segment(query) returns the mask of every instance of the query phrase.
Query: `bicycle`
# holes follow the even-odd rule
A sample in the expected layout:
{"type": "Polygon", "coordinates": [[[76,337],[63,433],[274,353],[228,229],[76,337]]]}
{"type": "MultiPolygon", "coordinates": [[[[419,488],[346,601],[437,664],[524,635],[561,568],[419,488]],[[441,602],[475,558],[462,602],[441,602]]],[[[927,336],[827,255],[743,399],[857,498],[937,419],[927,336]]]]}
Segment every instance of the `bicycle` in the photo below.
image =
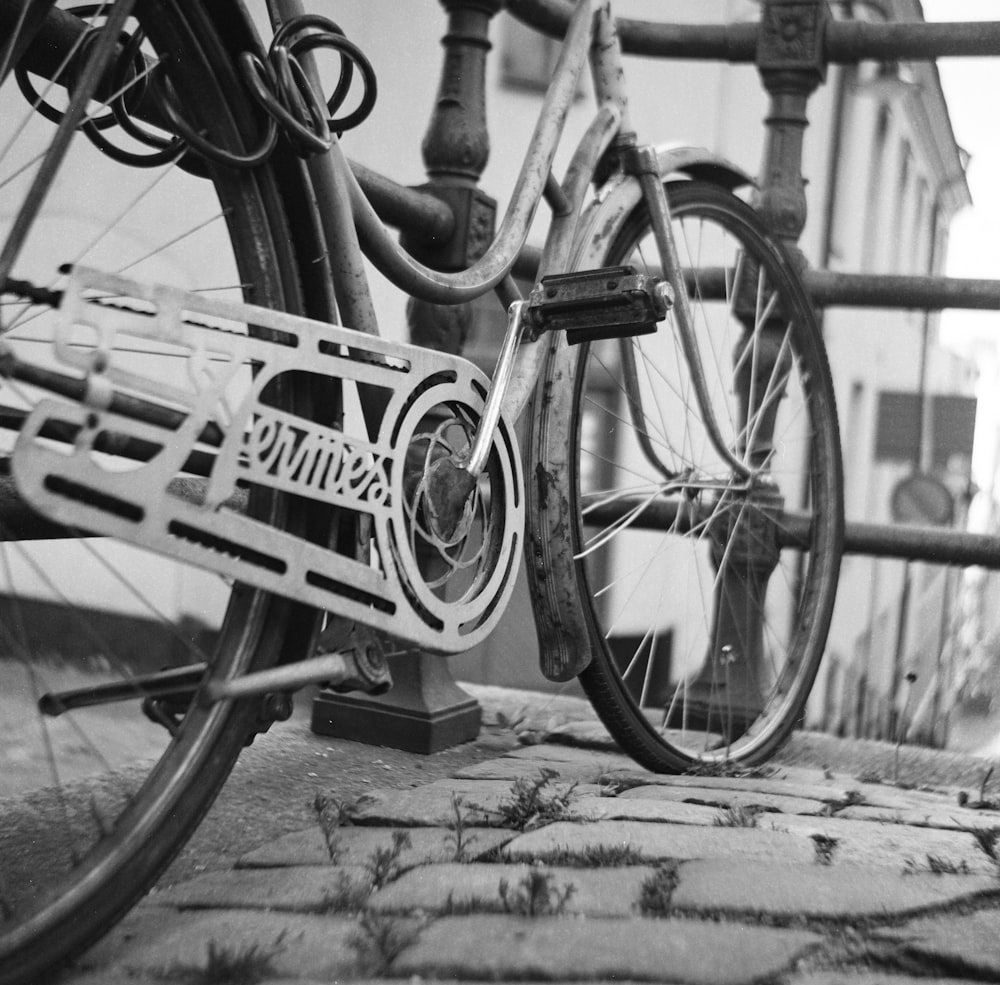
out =
{"type": "Polygon", "coordinates": [[[656,771],[757,763],[770,756],[800,719],[820,661],[833,605],[843,527],[839,440],[831,379],[819,330],[792,263],[736,192],[748,179],[703,151],[642,146],[633,136],[610,4],[578,3],[508,213],[486,254],[463,273],[441,273],[416,263],[388,234],[342,153],[338,133],[361,121],[375,94],[372,67],[331,21],[301,12],[295,0],[269,0],[276,40],[266,52],[238,4],[155,0],[61,10],[45,0],[4,1],[3,106],[21,89],[28,106],[0,152],[4,193],[22,196],[4,222],[2,375],[9,475],[3,523],[5,691],[29,698],[43,755],[28,793],[6,796],[0,838],[0,982],[26,982],[90,945],[151,886],[202,818],[249,737],[290,714],[291,692],[310,681],[376,689],[386,684],[372,629],[441,654],[464,651],[497,626],[525,553],[547,677],[579,680],[611,734],[638,762],[656,771]],[[510,315],[493,382],[463,359],[376,337],[361,248],[393,283],[424,301],[454,305],[495,291],[510,315]],[[561,184],[550,173],[564,115],[590,52],[597,110],[561,184]],[[554,212],[535,285],[525,299],[510,273],[540,200],[554,212]],[[52,600],[71,613],[81,667],[37,653],[33,629],[53,616],[52,600]],[[74,228],[59,202],[83,175],[102,175],[101,231],[74,228]],[[341,82],[325,107],[317,94],[310,50],[330,45],[343,55],[341,82]],[[100,578],[144,618],[139,648],[91,591],[100,578]],[[156,592],[180,563],[199,618],[180,622],[156,592]],[[140,749],[158,744],[149,762],[113,762],[98,750],[102,733],[120,740],[140,749]],[[662,672],[662,611],[678,614],[670,674],[662,672]],[[342,640],[338,651],[313,655],[322,609],[335,613],[324,632],[342,640]],[[357,70],[367,89],[357,110],[336,119],[357,70]],[[529,422],[524,476],[512,424],[526,407],[529,422]],[[77,780],[81,748],[101,775],[77,780]],[[44,872],[29,870],[28,844],[48,860],[44,872]]]}

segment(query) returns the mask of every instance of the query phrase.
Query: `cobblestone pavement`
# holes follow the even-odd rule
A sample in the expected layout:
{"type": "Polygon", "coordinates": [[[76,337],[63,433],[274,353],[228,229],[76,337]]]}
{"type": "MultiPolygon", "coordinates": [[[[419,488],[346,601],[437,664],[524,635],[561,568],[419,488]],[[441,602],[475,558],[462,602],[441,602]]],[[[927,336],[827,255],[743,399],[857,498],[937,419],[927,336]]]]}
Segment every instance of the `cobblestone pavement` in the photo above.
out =
{"type": "MultiPolygon", "coordinates": [[[[1000,981],[1000,811],[976,806],[980,791],[936,782],[933,789],[908,788],[852,768],[781,763],[741,775],[668,777],[647,773],[616,751],[587,715],[550,729],[522,715],[521,737],[495,758],[407,790],[373,790],[353,804],[326,803],[313,826],[249,852],[229,871],[212,872],[155,892],[62,980],[73,985],[191,981],[327,982],[368,979],[445,979],[467,981],[591,981],[795,985],[1000,981]],[[235,957],[250,958],[244,977],[203,974],[211,963],[229,972],[235,957]]],[[[512,716],[489,693],[483,703],[488,717],[508,723],[512,716]]]]}

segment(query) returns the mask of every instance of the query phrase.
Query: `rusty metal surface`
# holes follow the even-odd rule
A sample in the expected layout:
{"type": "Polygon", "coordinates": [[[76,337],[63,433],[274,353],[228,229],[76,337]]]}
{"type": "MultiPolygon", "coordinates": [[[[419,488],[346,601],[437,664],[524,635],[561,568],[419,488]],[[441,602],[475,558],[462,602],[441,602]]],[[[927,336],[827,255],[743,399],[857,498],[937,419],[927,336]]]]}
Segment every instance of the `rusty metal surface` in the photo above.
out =
{"type": "MultiPolygon", "coordinates": [[[[924,60],[942,57],[1000,55],[1000,22],[910,23],[879,23],[832,21],[826,28],[823,51],[826,62],[836,64],[853,64],[863,60],[896,59],[924,60]]],[[[720,60],[736,63],[749,63],[757,60],[760,34],[759,24],[752,23],[682,25],[618,18],[618,30],[625,53],[650,57],[695,60],[720,60]]],[[[571,0],[508,0],[508,8],[516,17],[551,36],[561,36],[572,10],[571,0]]]]}
{"type": "MultiPolygon", "coordinates": [[[[923,526],[881,524],[849,521],[845,524],[844,553],[858,555],[964,566],[977,566],[1000,571],[1000,538],[974,533],[923,526]]],[[[638,497],[625,497],[588,510],[588,519],[596,525],[606,525],[631,517],[630,528],[637,530],[672,530],[679,535],[689,534],[701,526],[704,518],[678,499],[666,499],[650,502],[637,512],[642,502],[638,497]]],[[[810,522],[806,515],[785,511],[777,516],[775,523],[778,546],[784,549],[802,548],[809,544],[810,522]]]]}
{"type": "Polygon", "coordinates": [[[875,275],[812,270],[804,272],[806,288],[816,304],[826,307],[840,306],[930,310],[942,310],[947,308],[995,310],[1000,308],[1000,281],[996,280],[910,275],[875,275]]]}

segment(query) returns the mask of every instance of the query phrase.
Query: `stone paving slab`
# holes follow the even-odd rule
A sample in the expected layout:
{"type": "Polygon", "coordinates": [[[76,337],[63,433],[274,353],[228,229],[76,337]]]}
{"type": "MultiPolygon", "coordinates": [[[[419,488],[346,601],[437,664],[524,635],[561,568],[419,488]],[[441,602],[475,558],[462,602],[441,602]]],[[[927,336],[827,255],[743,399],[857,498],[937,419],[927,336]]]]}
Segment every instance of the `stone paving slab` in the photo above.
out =
{"type": "Polygon", "coordinates": [[[370,883],[369,871],[361,866],[297,866],[278,869],[237,869],[209,873],[151,894],[148,899],[149,904],[179,908],[260,909],[320,913],[344,908],[348,899],[356,899],[370,883]]]}
{"type": "Polygon", "coordinates": [[[716,824],[721,814],[718,809],[700,804],[692,804],[679,801],[584,795],[572,799],[564,813],[564,819],[578,821],[623,820],[655,821],[663,823],[709,825],[716,824]]]}
{"type": "Polygon", "coordinates": [[[578,721],[566,723],[553,730],[550,741],[555,742],[564,742],[576,748],[580,748],[603,753],[616,751],[618,747],[606,728],[599,722],[578,721]]]}
{"type": "MultiPolygon", "coordinates": [[[[500,892],[500,881],[507,880],[509,902],[535,868],[526,864],[491,864],[459,865],[453,864],[424,867],[411,870],[372,896],[369,906],[373,909],[386,912],[405,912],[415,910],[427,913],[462,912],[469,909],[479,912],[507,912],[507,907],[500,892]]],[[[562,912],[592,917],[625,917],[637,915],[643,882],[653,875],[655,868],[646,866],[592,869],[551,866],[540,871],[549,881],[551,906],[568,891],[562,912]]]]}
{"type": "Polygon", "coordinates": [[[900,926],[879,930],[874,934],[879,938],[895,942],[897,952],[909,958],[911,962],[952,975],[965,975],[983,981],[1000,982],[1000,907],[971,913],[943,915],[933,918],[921,918],[900,926]]]}
{"type": "MultiPolygon", "coordinates": [[[[497,819],[499,805],[511,799],[511,782],[496,780],[440,780],[408,790],[394,790],[374,791],[358,800],[351,814],[352,822],[361,825],[378,825],[445,827],[455,819],[453,796],[459,796],[466,823],[477,825],[493,824],[497,819]]],[[[577,795],[600,794],[601,788],[593,784],[579,784],[574,788],[577,795]]],[[[547,789],[551,792],[566,792],[574,783],[555,780],[547,789]]],[[[522,774],[529,781],[538,776],[529,770],[522,774]]]]}
{"type": "Polygon", "coordinates": [[[651,801],[662,800],[676,801],[713,807],[717,810],[736,806],[772,812],[814,815],[829,811],[829,805],[821,800],[795,796],[794,792],[781,794],[756,791],[752,789],[726,789],[713,786],[674,786],[663,784],[651,784],[631,788],[620,793],[617,799],[622,800],[634,799],[651,801]]]}
{"type": "Polygon", "coordinates": [[[630,845],[644,861],[707,858],[751,859],[809,863],[815,859],[815,850],[808,838],[776,830],[662,824],[632,821],[600,821],[588,824],[559,822],[519,835],[501,849],[502,857],[511,860],[543,860],[557,853],[617,849],[630,845]]]}
{"type": "Polygon", "coordinates": [[[271,972],[259,985],[422,979],[641,983],[828,985],[961,985],[965,979],[1000,981],[1000,872],[966,828],[1000,826],[1000,813],[959,808],[955,791],[905,790],[813,766],[770,768],[739,776],[655,776],[609,748],[586,749],[550,744],[518,746],[453,778],[410,789],[372,792],[357,803],[357,824],[336,828],[337,865],[333,865],[319,824],[247,854],[232,871],[206,875],[154,894],[88,955],[70,985],[162,985],[164,972],[203,967],[210,946],[275,948],[271,972]],[[490,826],[517,779],[535,780],[550,770],[559,772],[552,787],[563,793],[576,783],[565,816],[522,833],[490,826]],[[363,914],[332,912],[342,879],[371,879],[365,865],[404,828],[413,843],[400,854],[398,879],[351,905],[367,907],[363,914]],[[507,879],[509,899],[541,874],[548,879],[551,901],[573,887],[559,914],[529,918],[502,911],[500,879],[507,879]],[[718,826],[724,812],[712,804],[771,807],[750,827],[718,826]],[[472,844],[467,862],[454,864],[455,795],[472,844]],[[637,907],[647,880],[655,884],[663,916],[641,915],[637,907]],[[388,965],[373,941],[399,934],[401,953],[388,965]],[[831,864],[821,864],[815,835],[833,838],[831,864]],[[931,874],[929,859],[968,870],[968,874],[931,874]],[[569,867],[567,854],[581,856],[593,867],[569,867]],[[497,912],[466,912],[481,906],[497,912]]]}
{"type": "Polygon", "coordinates": [[[897,787],[890,784],[869,782],[815,768],[791,766],[767,767],[736,776],[679,775],[656,775],[637,770],[633,767],[611,773],[607,778],[608,782],[632,786],[646,784],[679,787],[709,786],[718,790],[750,791],[786,796],[790,795],[819,800],[839,810],[851,804],[901,810],[958,808],[957,790],[920,790],[897,787]]]}
{"type": "MultiPolygon", "coordinates": [[[[406,832],[411,844],[399,854],[399,865],[405,868],[430,862],[453,861],[456,849],[455,832],[446,828],[391,828],[360,826],[344,826],[337,829],[335,839],[336,861],[338,865],[363,865],[371,858],[374,851],[391,846],[393,831],[406,832]]],[[[237,868],[258,868],[332,864],[327,841],[318,825],[298,832],[294,832],[243,856],[237,861],[237,868]]],[[[463,858],[474,861],[492,853],[513,836],[513,831],[495,828],[477,828],[474,832],[463,834],[463,858]]]]}
{"type": "Polygon", "coordinates": [[[874,807],[901,810],[958,808],[957,793],[939,790],[929,790],[925,791],[895,787],[888,784],[877,784],[860,782],[853,788],[861,798],[860,804],[874,807]]]}
{"type": "Polygon", "coordinates": [[[676,909],[789,917],[853,919],[901,915],[987,895],[1000,897],[1000,884],[995,877],[921,873],[907,875],[892,869],[875,869],[850,865],[793,865],[743,860],[736,866],[729,860],[710,859],[682,863],[677,872],[678,883],[671,896],[671,906],[676,909]]]}
{"type": "Polygon", "coordinates": [[[568,745],[546,744],[523,746],[506,751],[504,758],[533,762],[542,765],[551,765],[558,769],[558,764],[574,764],[591,767],[599,774],[616,771],[636,769],[635,761],[619,751],[610,751],[606,753],[596,753],[592,750],[568,745]]]}
{"type": "Polygon", "coordinates": [[[633,765],[631,769],[610,773],[607,778],[608,783],[629,787],[650,785],[676,789],[709,787],[714,790],[782,796],[794,796],[829,804],[847,802],[852,796],[851,791],[859,790],[859,784],[824,779],[822,771],[814,770],[808,771],[809,779],[804,775],[806,771],[800,771],[801,776],[793,781],[771,772],[765,775],[711,777],[698,775],[660,775],[636,771],[633,765]]]}
{"type": "MultiPolygon", "coordinates": [[[[511,755],[465,767],[453,774],[457,779],[492,780],[505,780],[509,782],[526,775],[525,762],[536,762],[539,769],[543,768],[557,772],[559,782],[599,783],[606,774],[614,774],[620,770],[619,758],[591,757],[584,761],[553,759],[538,755],[529,757],[511,755]]],[[[553,747],[541,746],[532,749],[546,751],[553,747]]]]}
{"type": "Polygon", "coordinates": [[[973,985],[972,980],[947,977],[897,974],[861,969],[852,971],[830,971],[794,973],[786,979],[785,985],[932,985],[973,985]]]}
{"type": "Polygon", "coordinates": [[[974,810],[960,807],[955,804],[945,806],[930,803],[903,808],[863,805],[851,805],[837,812],[837,817],[907,824],[920,827],[930,827],[951,830],[1000,827],[1000,812],[989,810],[974,810]]]}
{"type": "Polygon", "coordinates": [[[807,840],[818,836],[837,839],[832,853],[835,864],[853,864],[903,869],[926,868],[929,856],[976,875],[995,875],[997,867],[995,863],[985,855],[972,834],[959,831],[943,831],[931,828],[834,817],[815,818],[798,815],[760,814],[757,819],[760,828],[784,832],[807,840]]]}
{"type": "Polygon", "coordinates": [[[470,978],[478,980],[529,979],[572,981],[670,981],[698,985],[747,985],[778,973],[819,943],[820,937],[809,932],[723,924],[708,924],[683,921],[643,919],[596,920],[567,917],[536,919],[489,916],[441,918],[425,928],[415,946],[406,950],[392,966],[395,974],[442,978],[470,978]]]}
{"type": "Polygon", "coordinates": [[[174,975],[175,982],[183,969],[204,968],[210,946],[226,947],[233,951],[255,946],[266,952],[275,952],[272,959],[273,977],[302,978],[311,977],[324,981],[360,976],[360,956],[351,942],[358,933],[357,922],[350,918],[296,914],[278,914],[249,910],[193,911],[175,912],[159,907],[141,905],[79,961],[81,970],[92,970],[110,966],[130,974],[174,975]]]}

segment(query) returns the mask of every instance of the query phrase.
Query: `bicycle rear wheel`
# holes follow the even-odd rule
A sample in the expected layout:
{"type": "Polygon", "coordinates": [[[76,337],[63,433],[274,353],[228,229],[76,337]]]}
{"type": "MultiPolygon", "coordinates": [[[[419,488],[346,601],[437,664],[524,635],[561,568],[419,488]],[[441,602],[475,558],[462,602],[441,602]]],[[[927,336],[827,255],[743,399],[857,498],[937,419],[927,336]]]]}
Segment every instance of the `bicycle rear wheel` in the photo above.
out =
{"type": "MultiPolygon", "coordinates": [[[[570,456],[566,479],[579,598],[585,609],[593,658],[579,678],[595,709],[619,744],[643,765],[661,771],[761,762],[773,754],[801,718],[825,645],[835,594],[842,543],[842,486],[838,431],[831,378],[817,324],[793,269],[750,208],[727,190],[695,181],[670,183],[667,189],[711,403],[726,444],[752,472],[752,481],[743,480],[711,444],[671,317],[650,335],[562,348],[547,376],[573,388],[567,413],[552,415],[541,454],[570,456]]],[[[645,206],[621,213],[613,202],[593,219],[591,230],[604,230],[602,215],[619,215],[603,256],[585,258],[580,267],[628,264],[653,275],[661,272],[645,206]]]]}
{"type": "MultiPolygon", "coordinates": [[[[207,678],[226,678],[301,655],[309,641],[312,613],[269,595],[108,540],[48,532],[7,496],[0,517],[0,714],[7,728],[0,750],[0,983],[41,981],[48,969],[78,953],[112,925],[153,883],[196,827],[260,720],[261,699],[207,705],[198,699],[207,678]],[[50,717],[38,711],[42,694],[119,683],[131,697],[50,717]],[[184,687],[145,703],[136,680],[166,667],[186,676],[184,687]]],[[[263,124],[240,98],[235,56],[257,45],[237,3],[146,0],[127,23],[113,85],[127,92],[127,128],[140,115],[161,159],[154,167],[138,168],[129,154],[151,151],[109,124],[123,121],[92,101],[92,136],[125,144],[128,155],[114,160],[78,132],[3,287],[2,343],[24,359],[47,363],[63,264],[80,264],[221,297],[327,318],[322,292],[303,284],[319,255],[295,164],[278,157],[252,170],[236,170],[187,155],[179,158],[145,92],[145,67],[160,64],[169,78],[172,106],[195,130],[235,153],[257,144],[263,124]]],[[[57,127],[41,113],[42,103],[61,113],[79,60],[39,60],[28,48],[19,67],[32,69],[20,82],[11,74],[0,89],[0,186],[5,206],[0,222],[1,246],[57,127]]],[[[261,488],[250,488],[247,511],[277,526],[298,531],[316,520],[295,502],[261,488]]],[[[23,415],[45,393],[6,381],[0,384],[4,466],[23,415]]],[[[113,4],[62,12],[63,50],[77,37],[85,54],[96,35],[80,32],[87,23],[103,24],[113,4]]],[[[167,380],[187,371],[162,347],[129,353],[167,380]]],[[[313,397],[279,381],[271,398],[280,408],[308,415],[313,397]]],[[[22,4],[0,0],[0,15],[10,34],[22,4]]],[[[128,452],[110,449],[124,469],[135,465],[128,452]]]]}

